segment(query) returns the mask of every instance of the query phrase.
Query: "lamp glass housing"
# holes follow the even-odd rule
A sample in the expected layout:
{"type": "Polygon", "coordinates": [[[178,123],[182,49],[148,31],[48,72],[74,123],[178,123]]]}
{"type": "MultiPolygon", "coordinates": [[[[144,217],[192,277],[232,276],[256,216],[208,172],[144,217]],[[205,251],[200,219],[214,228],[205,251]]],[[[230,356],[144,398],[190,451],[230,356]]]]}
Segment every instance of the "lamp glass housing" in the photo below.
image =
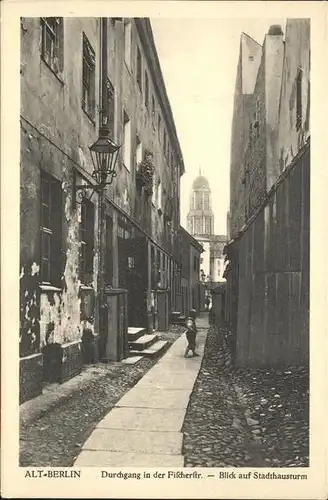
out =
{"type": "Polygon", "coordinates": [[[89,148],[90,150],[94,168],[93,177],[98,186],[103,186],[111,183],[116,174],[115,170],[119,151],[120,147],[116,144],[108,137],[99,137],[97,141],[89,148]]]}

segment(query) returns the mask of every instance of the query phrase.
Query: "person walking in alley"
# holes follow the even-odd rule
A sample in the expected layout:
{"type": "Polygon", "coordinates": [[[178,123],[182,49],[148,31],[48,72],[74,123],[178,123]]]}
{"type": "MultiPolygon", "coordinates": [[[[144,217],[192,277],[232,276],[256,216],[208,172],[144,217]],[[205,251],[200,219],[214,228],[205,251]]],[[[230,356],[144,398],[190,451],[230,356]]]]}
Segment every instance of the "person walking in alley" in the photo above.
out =
{"type": "Polygon", "coordinates": [[[209,311],[210,301],[209,297],[207,296],[205,300],[205,310],[208,311],[209,311]]]}
{"type": "Polygon", "coordinates": [[[185,324],[187,329],[186,331],[186,335],[188,343],[188,344],[185,351],[184,357],[187,358],[190,350],[192,351],[192,356],[200,356],[195,352],[196,346],[196,337],[197,333],[196,320],[196,311],[197,310],[193,309],[189,312],[189,316],[186,317],[185,324]]]}

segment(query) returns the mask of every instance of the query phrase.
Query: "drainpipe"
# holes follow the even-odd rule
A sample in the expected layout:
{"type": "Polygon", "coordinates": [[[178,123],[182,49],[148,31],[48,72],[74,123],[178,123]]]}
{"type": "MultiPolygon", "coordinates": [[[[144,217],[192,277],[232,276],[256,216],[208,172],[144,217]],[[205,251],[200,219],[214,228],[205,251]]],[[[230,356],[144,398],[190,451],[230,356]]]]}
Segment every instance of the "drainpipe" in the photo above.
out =
{"type": "MultiPolygon", "coordinates": [[[[105,212],[105,187],[98,192],[98,229],[99,251],[98,282],[99,312],[99,331],[101,338],[105,338],[107,335],[107,323],[106,319],[107,311],[107,305],[105,302],[104,290],[105,284],[105,260],[104,256],[105,246],[104,238],[105,212]]],[[[101,27],[100,34],[101,38],[100,42],[101,50],[100,78],[99,80],[100,86],[99,90],[101,107],[99,117],[99,137],[109,137],[108,111],[107,90],[107,18],[101,18],[101,27]]]]}

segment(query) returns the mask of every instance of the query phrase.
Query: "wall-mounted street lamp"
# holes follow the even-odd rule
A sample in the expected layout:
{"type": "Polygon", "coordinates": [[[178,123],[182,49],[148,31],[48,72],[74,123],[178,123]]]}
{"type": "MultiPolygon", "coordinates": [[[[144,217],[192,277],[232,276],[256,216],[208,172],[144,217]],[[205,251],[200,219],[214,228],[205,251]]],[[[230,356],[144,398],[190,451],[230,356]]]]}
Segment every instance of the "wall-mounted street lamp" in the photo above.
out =
{"type": "Polygon", "coordinates": [[[100,134],[98,140],[89,148],[91,155],[94,169],[91,176],[95,183],[90,183],[82,174],[78,174],[83,178],[83,183],[78,185],[76,183],[76,172],[74,169],[73,182],[73,203],[81,203],[84,198],[90,199],[93,193],[102,191],[106,186],[111,184],[116,175],[116,166],[118,154],[120,148],[104,131],[100,130],[100,134]],[[88,189],[91,189],[91,194],[87,195],[88,189]]]}

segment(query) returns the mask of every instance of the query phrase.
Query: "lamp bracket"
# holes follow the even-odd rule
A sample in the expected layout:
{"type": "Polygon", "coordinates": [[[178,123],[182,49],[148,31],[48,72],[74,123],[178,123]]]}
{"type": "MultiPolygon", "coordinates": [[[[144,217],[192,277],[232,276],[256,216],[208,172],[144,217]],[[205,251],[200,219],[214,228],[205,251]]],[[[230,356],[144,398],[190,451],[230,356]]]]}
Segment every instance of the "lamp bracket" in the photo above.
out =
{"type": "Polygon", "coordinates": [[[77,173],[74,168],[73,175],[72,195],[73,203],[73,208],[75,209],[77,204],[82,204],[84,199],[90,200],[95,192],[99,193],[99,191],[103,190],[108,185],[112,184],[113,180],[117,175],[116,171],[111,175],[111,180],[97,184],[93,184],[87,180],[87,179],[82,173],[78,172],[79,177],[85,180],[84,184],[76,184],[76,179],[77,173]],[[91,190],[90,195],[87,191],[91,190]]]}
{"type": "Polygon", "coordinates": [[[84,199],[90,200],[94,192],[98,191],[98,186],[89,182],[83,174],[79,172],[78,175],[84,180],[85,180],[84,184],[77,184],[76,181],[77,173],[75,169],[73,171],[72,194],[72,202],[74,210],[77,204],[82,204],[84,199]],[[89,192],[91,189],[91,193],[89,192]]]}

